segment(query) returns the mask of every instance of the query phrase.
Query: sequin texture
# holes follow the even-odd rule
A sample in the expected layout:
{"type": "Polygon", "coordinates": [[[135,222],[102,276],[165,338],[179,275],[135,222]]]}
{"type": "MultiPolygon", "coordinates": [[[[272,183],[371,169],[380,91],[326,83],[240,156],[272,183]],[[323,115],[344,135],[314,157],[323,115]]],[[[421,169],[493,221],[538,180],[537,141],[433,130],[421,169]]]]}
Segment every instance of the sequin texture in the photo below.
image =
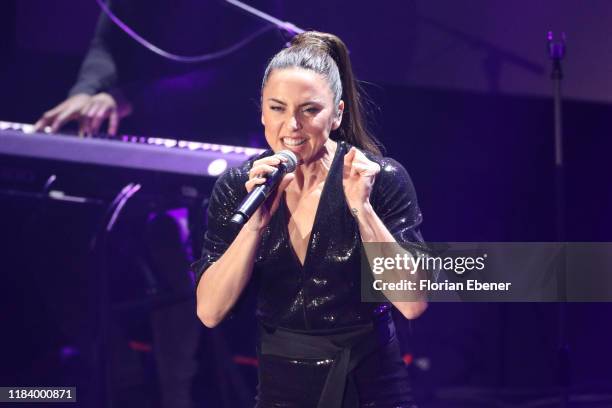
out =
{"type": "MultiPolygon", "coordinates": [[[[346,203],[342,186],[343,158],[351,146],[339,141],[318,206],[304,265],[300,264],[291,246],[287,229],[289,213],[286,205],[280,205],[265,231],[256,258],[252,281],[258,287],[257,316],[264,324],[295,330],[324,330],[361,324],[371,321],[373,315],[387,308],[378,303],[361,303],[360,282],[361,243],[358,225],[346,203]]],[[[377,175],[370,200],[375,211],[398,242],[422,242],[419,226],[423,221],[411,180],[403,166],[392,159],[367,155],[381,166],[381,172],[377,175]]],[[[208,210],[208,222],[201,259],[192,265],[198,281],[207,268],[223,254],[239,231],[229,222],[233,212],[247,193],[243,184],[248,180],[248,172],[254,160],[271,155],[271,150],[245,162],[242,166],[229,169],[219,177],[213,190],[208,210]]]]}

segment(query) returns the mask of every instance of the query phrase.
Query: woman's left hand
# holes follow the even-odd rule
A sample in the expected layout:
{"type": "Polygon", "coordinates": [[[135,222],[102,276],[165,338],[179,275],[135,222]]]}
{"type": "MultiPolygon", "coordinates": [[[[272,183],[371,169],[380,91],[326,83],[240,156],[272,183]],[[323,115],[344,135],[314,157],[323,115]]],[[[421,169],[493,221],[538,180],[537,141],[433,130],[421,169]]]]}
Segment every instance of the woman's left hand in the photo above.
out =
{"type": "Polygon", "coordinates": [[[373,187],[376,175],[380,172],[380,166],[376,163],[368,159],[363,152],[353,146],[344,157],[343,178],[343,186],[346,199],[348,204],[352,211],[359,210],[365,205],[369,203],[369,197],[373,187]]]}

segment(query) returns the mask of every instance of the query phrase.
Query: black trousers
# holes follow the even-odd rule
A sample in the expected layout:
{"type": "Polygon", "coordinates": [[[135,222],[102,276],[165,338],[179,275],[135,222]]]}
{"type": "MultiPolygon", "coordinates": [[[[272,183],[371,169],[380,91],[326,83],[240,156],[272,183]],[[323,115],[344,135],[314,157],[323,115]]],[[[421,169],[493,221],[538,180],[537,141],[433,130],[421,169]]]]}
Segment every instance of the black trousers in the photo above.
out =
{"type": "Polygon", "coordinates": [[[357,408],[414,408],[408,375],[401,357],[399,344],[391,316],[386,314],[369,325],[330,334],[307,334],[291,332],[281,329],[273,329],[262,326],[260,330],[259,357],[259,382],[256,408],[357,408]]]}

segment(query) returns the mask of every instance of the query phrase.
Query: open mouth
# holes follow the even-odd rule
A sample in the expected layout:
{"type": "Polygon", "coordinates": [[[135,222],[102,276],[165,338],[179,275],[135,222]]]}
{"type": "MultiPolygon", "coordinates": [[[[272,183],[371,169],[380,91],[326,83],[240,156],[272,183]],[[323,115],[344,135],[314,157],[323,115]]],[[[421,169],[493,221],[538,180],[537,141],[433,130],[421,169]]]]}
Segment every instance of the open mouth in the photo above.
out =
{"type": "Polygon", "coordinates": [[[305,138],[299,138],[284,137],[282,140],[283,144],[290,147],[294,147],[303,145],[308,140],[305,138]]]}

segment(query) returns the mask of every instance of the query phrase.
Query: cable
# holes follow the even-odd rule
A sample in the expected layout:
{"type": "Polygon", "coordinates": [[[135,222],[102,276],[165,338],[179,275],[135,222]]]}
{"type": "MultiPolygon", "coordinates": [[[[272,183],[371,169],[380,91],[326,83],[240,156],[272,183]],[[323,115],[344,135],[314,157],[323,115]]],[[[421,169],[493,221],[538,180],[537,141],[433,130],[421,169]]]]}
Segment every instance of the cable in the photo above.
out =
{"type": "Polygon", "coordinates": [[[222,58],[232,53],[237,51],[251,42],[256,38],[266,32],[277,28],[273,25],[266,25],[254,33],[248,36],[231,46],[222,50],[202,55],[190,56],[184,56],[171,53],[160,48],[148,41],[136,32],[112,12],[104,0],[95,0],[102,11],[108,18],[130,37],[138,43],[152,52],[164,58],[178,62],[185,63],[197,63],[206,62],[222,58]]]}
{"type": "Polygon", "coordinates": [[[112,231],[118,217],[127,201],[138,191],[140,190],[141,186],[140,184],[136,184],[130,183],[124,188],[113,203],[114,208],[108,222],[106,226],[106,232],[109,233],[112,231]]]}
{"type": "Polygon", "coordinates": [[[228,3],[243,10],[250,14],[267,21],[271,23],[278,28],[283,30],[292,36],[306,32],[302,29],[289,22],[284,22],[270,15],[259,10],[240,1],[236,0],[224,0],[228,3]]]}
{"type": "Polygon", "coordinates": [[[95,276],[93,280],[97,296],[91,297],[95,305],[96,315],[95,334],[94,339],[95,343],[93,359],[96,370],[96,387],[94,393],[102,408],[113,408],[111,369],[112,361],[109,357],[111,344],[110,333],[112,329],[109,321],[111,308],[109,290],[108,263],[108,247],[110,234],[125,205],[141,188],[140,184],[130,182],[122,188],[109,205],[104,216],[91,241],[89,250],[96,262],[95,276]]]}

